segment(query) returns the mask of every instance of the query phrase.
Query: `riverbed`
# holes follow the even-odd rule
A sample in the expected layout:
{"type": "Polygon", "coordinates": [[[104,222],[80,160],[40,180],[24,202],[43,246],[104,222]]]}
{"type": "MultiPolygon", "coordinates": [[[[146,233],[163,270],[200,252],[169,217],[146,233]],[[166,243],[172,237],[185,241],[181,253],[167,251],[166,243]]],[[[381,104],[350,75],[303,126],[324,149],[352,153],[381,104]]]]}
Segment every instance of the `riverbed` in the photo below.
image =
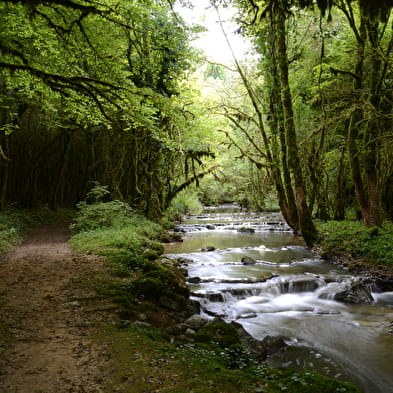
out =
{"type": "Polygon", "coordinates": [[[304,370],[315,370],[325,375],[354,383],[366,393],[393,393],[393,335],[389,332],[393,318],[393,292],[382,292],[376,287],[370,287],[372,300],[369,304],[355,304],[334,300],[334,294],[349,283],[362,281],[363,277],[351,274],[344,268],[324,260],[314,251],[306,247],[302,239],[293,235],[279,213],[253,213],[240,211],[235,207],[231,209],[225,208],[208,209],[200,215],[187,217],[177,229],[185,233],[183,243],[170,244],[166,248],[167,256],[187,259],[189,286],[193,299],[200,302],[203,315],[210,318],[219,317],[229,322],[236,320],[255,338],[262,339],[267,335],[285,335],[288,348],[267,360],[270,366],[284,366],[304,370]]]}

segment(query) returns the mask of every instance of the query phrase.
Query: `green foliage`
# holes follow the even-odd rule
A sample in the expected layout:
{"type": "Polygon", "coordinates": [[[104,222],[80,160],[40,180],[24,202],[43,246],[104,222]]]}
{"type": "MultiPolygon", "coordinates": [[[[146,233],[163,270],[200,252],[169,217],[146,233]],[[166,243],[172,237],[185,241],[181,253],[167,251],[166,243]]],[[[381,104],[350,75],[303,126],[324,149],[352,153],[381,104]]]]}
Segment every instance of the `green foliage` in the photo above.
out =
{"type": "Polygon", "coordinates": [[[172,200],[170,205],[166,212],[164,221],[168,223],[181,220],[185,214],[196,214],[202,212],[202,206],[198,199],[197,192],[189,189],[184,191],[179,194],[172,200]]]}
{"type": "Polygon", "coordinates": [[[236,328],[231,325],[224,322],[214,322],[204,326],[196,333],[195,338],[196,341],[206,343],[214,343],[218,344],[221,348],[228,348],[234,345],[240,344],[240,339],[236,328]]]}
{"type": "Polygon", "coordinates": [[[18,243],[22,238],[25,232],[26,226],[22,221],[17,220],[13,217],[6,213],[2,212],[0,215],[0,255],[2,256],[8,252],[14,244],[18,243]]]}
{"type": "Polygon", "coordinates": [[[75,223],[70,227],[79,231],[87,231],[107,227],[124,225],[127,219],[131,218],[133,212],[130,206],[126,203],[118,200],[107,202],[100,202],[92,204],[88,204],[85,202],[81,202],[76,206],[79,210],[78,214],[75,218],[75,223]]]}
{"type": "Polygon", "coordinates": [[[107,194],[105,187],[95,187],[89,195],[96,202],[91,204],[85,202],[78,204],[79,210],[73,229],[81,231],[72,237],[70,243],[78,252],[99,254],[108,257],[113,276],[124,279],[101,285],[99,292],[104,296],[121,305],[125,310],[121,311],[123,314],[135,310],[136,303],[147,301],[159,305],[161,296],[166,296],[175,301],[184,308],[189,294],[184,282],[184,276],[173,266],[162,266],[158,258],[164,251],[163,245],[157,241],[162,232],[162,227],[132,212],[127,204],[119,201],[100,202],[100,198],[107,194]]]}
{"type": "Polygon", "coordinates": [[[384,228],[373,227],[369,228],[365,227],[362,223],[354,221],[330,221],[318,226],[320,233],[320,243],[323,249],[323,253],[328,257],[338,256],[343,253],[351,258],[360,258],[365,260],[370,263],[377,265],[384,265],[393,267],[393,224],[390,222],[385,224],[384,228]]]}

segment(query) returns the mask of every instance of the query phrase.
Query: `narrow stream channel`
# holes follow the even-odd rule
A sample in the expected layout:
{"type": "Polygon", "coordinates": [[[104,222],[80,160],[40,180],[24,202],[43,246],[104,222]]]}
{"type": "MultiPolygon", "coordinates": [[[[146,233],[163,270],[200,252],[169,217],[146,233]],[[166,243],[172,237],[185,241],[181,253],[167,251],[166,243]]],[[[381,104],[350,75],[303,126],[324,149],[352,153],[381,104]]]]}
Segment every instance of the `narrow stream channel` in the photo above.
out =
{"type": "Polygon", "coordinates": [[[188,217],[178,229],[185,232],[184,242],[167,245],[166,253],[171,257],[188,259],[188,277],[192,297],[201,303],[203,315],[218,316],[228,321],[236,320],[255,338],[262,339],[267,335],[282,335],[288,337],[289,346],[281,353],[267,360],[271,366],[285,366],[298,369],[317,371],[325,375],[355,383],[366,393],[393,393],[393,335],[388,333],[393,317],[393,292],[382,292],[371,286],[373,301],[369,304],[352,304],[332,300],[334,295],[350,283],[360,279],[338,266],[321,259],[318,254],[305,247],[304,243],[292,234],[278,213],[244,213],[237,210],[230,211],[223,209],[207,210],[201,215],[188,217]]]}

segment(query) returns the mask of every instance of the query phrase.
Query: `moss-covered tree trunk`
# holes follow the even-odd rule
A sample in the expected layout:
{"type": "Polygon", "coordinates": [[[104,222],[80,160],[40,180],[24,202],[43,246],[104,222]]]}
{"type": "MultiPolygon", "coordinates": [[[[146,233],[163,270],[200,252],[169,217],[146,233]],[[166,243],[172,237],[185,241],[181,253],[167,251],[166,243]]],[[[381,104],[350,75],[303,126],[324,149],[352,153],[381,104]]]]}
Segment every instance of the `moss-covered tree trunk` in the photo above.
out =
{"type": "Polygon", "coordinates": [[[280,90],[283,112],[285,136],[285,144],[287,156],[288,167],[293,176],[295,191],[297,210],[300,229],[307,244],[311,245],[315,242],[317,234],[316,229],[312,220],[312,216],[307,204],[305,187],[299,155],[292,103],[291,92],[289,83],[287,50],[286,43],[286,27],[285,29],[286,14],[284,8],[277,4],[273,9],[272,17],[274,17],[276,22],[276,48],[278,68],[281,88],[280,90]]]}
{"type": "Polygon", "coordinates": [[[378,159],[376,145],[380,127],[377,114],[380,98],[378,88],[380,81],[381,62],[378,53],[378,22],[369,20],[360,9],[360,24],[358,29],[352,24],[357,42],[357,51],[353,87],[354,94],[358,102],[350,118],[347,137],[347,147],[352,179],[354,183],[356,197],[365,225],[370,227],[382,225],[378,187],[377,163],[378,159]],[[368,109],[367,105],[361,105],[368,101],[372,106],[372,110],[368,109]]]}

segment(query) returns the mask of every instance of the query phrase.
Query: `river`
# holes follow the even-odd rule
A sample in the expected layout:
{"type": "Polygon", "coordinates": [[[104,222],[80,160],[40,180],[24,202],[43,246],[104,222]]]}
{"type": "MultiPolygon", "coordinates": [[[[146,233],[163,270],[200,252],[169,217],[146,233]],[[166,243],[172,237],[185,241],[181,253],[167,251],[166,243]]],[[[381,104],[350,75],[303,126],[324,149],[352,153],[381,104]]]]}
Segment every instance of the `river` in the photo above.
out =
{"type": "Polygon", "coordinates": [[[185,233],[183,242],[166,245],[166,254],[171,257],[188,259],[188,279],[192,297],[201,303],[202,314],[209,317],[218,316],[228,321],[236,320],[255,338],[262,339],[267,335],[282,335],[287,337],[288,348],[267,360],[270,366],[285,366],[297,369],[317,371],[325,375],[354,383],[366,393],[393,393],[393,335],[388,333],[393,319],[393,292],[381,292],[374,288],[372,294],[374,301],[370,304],[351,304],[333,300],[333,295],[349,282],[357,281],[360,277],[350,274],[343,268],[321,259],[317,253],[306,247],[302,240],[294,236],[278,213],[250,213],[227,208],[207,209],[203,214],[187,217],[179,229],[185,233]]]}

